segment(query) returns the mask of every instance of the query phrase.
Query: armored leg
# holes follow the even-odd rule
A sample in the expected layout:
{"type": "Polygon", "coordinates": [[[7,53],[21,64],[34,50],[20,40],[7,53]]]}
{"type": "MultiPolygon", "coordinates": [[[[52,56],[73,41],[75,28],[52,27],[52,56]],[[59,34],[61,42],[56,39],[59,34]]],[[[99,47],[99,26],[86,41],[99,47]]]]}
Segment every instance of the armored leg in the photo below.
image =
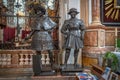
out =
{"type": "Polygon", "coordinates": [[[33,63],[33,71],[35,76],[39,76],[41,72],[42,68],[41,55],[41,51],[36,51],[36,55],[31,56],[33,57],[33,61],[32,59],[33,63]]]}
{"type": "Polygon", "coordinates": [[[65,63],[64,61],[65,66],[67,66],[67,62],[70,54],[70,50],[72,50],[68,48],[66,49],[65,58],[65,63]]]}
{"type": "Polygon", "coordinates": [[[36,51],[36,55],[41,55],[41,51],[36,51]]]}
{"type": "Polygon", "coordinates": [[[74,66],[77,67],[77,62],[79,49],[75,49],[74,54],[74,66]]]}
{"type": "Polygon", "coordinates": [[[52,68],[53,64],[53,54],[51,50],[48,50],[50,60],[51,66],[52,68]]]}

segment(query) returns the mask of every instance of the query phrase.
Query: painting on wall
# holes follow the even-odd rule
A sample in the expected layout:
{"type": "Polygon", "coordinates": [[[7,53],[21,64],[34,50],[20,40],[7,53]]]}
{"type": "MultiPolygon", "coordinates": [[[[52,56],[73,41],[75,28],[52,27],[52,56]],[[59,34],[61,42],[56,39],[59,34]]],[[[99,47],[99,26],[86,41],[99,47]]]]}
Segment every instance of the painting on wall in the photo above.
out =
{"type": "Polygon", "coordinates": [[[100,13],[101,11],[100,15],[101,13],[101,20],[102,24],[109,26],[120,26],[120,0],[101,0],[101,4],[100,5],[101,9],[100,13]]]}

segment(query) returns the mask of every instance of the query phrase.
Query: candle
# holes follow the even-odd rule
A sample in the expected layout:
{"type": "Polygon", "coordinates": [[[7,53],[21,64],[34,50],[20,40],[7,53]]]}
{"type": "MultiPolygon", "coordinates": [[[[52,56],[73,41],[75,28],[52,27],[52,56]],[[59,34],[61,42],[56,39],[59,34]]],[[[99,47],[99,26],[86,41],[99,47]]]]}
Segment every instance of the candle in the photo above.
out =
{"type": "Polygon", "coordinates": [[[115,36],[117,36],[117,26],[115,29],[115,36]]]}

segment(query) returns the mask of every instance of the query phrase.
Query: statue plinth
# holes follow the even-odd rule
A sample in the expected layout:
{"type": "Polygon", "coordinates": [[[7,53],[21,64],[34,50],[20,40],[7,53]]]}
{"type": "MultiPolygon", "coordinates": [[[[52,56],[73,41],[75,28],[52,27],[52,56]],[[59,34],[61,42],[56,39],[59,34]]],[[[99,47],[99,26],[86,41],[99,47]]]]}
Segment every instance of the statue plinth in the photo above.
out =
{"type": "Polygon", "coordinates": [[[34,73],[34,76],[53,76],[57,75],[57,71],[52,69],[50,65],[46,65],[48,66],[43,65],[40,72],[38,73],[34,73]]]}
{"type": "Polygon", "coordinates": [[[56,70],[52,68],[50,64],[48,65],[43,65],[41,61],[41,55],[33,55],[33,68],[34,76],[49,76],[56,75],[56,70]]]}
{"type": "Polygon", "coordinates": [[[78,65],[76,67],[72,64],[67,64],[67,66],[65,68],[63,64],[61,70],[61,75],[66,76],[75,76],[76,73],[80,72],[84,71],[83,70],[82,66],[78,65]]]}

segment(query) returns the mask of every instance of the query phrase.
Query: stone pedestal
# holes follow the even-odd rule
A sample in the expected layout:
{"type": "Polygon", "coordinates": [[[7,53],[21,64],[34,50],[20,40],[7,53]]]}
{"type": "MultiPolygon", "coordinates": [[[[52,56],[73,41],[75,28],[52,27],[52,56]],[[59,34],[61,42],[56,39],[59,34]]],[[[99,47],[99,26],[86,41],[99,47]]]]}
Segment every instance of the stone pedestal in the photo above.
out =
{"type": "MultiPolygon", "coordinates": [[[[91,27],[90,25],[86,31],[84,41],[83,56],[87,57],[96,58],[97,58],[99,54],[102,54],[106,52],[105,43],[105,27],[102,25],[91,25],[91,27]]],[[[91,62],[90,64],[92,64],[91,62]]]]}
{"type": "Polygon", "coordinates": [[[75,76],[64,76],[59,75],[55,76],[34,76],[30,77],[33,79],[31,80],[75,80],[75,76]]]}
{"type": "Polygon", "coordinates": [[[100,0],[92,0],[92,24],[90,24],[87,28],[85,35],[84,42],[83,55],[85,55],[89,57],[96,58],[97,58],[98,55],[97,54],[105,53],[106,49],[105,48],[105,26],[101,24],[100,17],[100,0]]]}
{"type": "Polygon", "coordinates": [[[98,47],[100,50],[102,49],[105,48],[105,27],[103,25],[98,25],[98,26],[89,26],[89,28],[88,27],[85,34],[84,45],[85,45],[84,49],[83,49],[85,51],[86,47],[87,49],[90,49],[90,52],[92,51],[91,48],[93,48],[97,50],[98,47]],[[89,48],[90,47],[90,48],[89,48]]]}
{"type": "Polygon", "coordinates": [[[57,67],[56,69],[52,69],[51,66],[52,65],[42,65],[42,69],[39,75],[36,76],[53,76],[57,75],[57,67]]]}
{"type": "MultiPolygon", "coordinates": [[[[67,64],[67,67],[61,69],[61,75],[66,76],[75,76],[76,74],[76,73],[84,71],[83,70],[83,69],[79,64],[76,68],[73,64],[67,64]]],[[[63,64],[62,66],[64,66],[63,64]]]]}
{"type": "MultiPolygon", "coordinates": [[[[41,55],[33,55],[33,68],[34,76],[49,76],[56,75],[56,70],[52,69],[52,68],[51,64],[47,64],[43,65],[41,59],[41,55]]],[[[52,65],[54,65],[53,63],[52,65]]]]}
{"type": "MultiPolygon", "coordinates": [[[[115,43],[117,42],[115,41],[116,37],[115,34],[116,32],[115,32],[115,28],[114,27],[106,27],[105,31],[106,30],[105,34],[106,36],[105,36],[105,46],[106,46],[107,51],[114,51],[115,50],[115,47],[116,46],[115,43]]],[[[118,38],[119,38],[119,34],[120,32],[118,31],[118,38]]],[[[119,30],[119,29],[118,29],[119,30]]]]}

